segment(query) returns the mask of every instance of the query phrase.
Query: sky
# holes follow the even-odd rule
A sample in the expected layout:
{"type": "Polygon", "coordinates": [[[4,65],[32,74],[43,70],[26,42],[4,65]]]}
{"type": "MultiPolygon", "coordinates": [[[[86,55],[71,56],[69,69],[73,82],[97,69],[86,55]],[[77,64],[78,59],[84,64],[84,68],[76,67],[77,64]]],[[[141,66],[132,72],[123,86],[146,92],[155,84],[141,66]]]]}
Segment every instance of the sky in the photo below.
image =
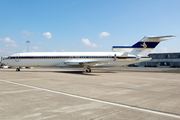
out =
{"type": "Polygon", "coordinates": [[[161,43],[155,48],[153,52],[180,52],[180,0],[0,0],[0,56],[7,56],[16,53],[27,52],[27,47],[29,52],[112,52],[112,45],[133,45],[145,36],[152,36],[175,35],[177,36],[161,43]],[[30,41],[29,45],[26,41],[30,41]]]}

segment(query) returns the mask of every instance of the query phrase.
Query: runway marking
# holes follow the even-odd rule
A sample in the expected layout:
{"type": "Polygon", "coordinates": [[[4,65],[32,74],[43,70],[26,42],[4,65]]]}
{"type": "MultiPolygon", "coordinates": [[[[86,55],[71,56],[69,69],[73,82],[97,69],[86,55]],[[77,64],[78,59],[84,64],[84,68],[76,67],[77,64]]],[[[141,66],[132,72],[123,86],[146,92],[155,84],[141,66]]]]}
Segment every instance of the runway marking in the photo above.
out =
{"type": "Polygon", "coordinates": [[[162,112],[153,110],[146,109],[144,108],[140,108],[133,106],[125,105],[111,102],[100,100],[92,98],[85,97],[71,94],[67,93],[61,92],[56,91],[43,88],[41,88],[29,85],[18,83],[5,80],[0,79],[0,81],[8,83],[17,85],[26,87],[31,88],[37,89],[38,90],[45,91],[58,94],[72,97],[86,100],[91,101],[97,102],[110,105],[122,107],[135,110],[141,111],[145,112],[152,113],[160,115],[172,117],[176,118],[180,118],[180,116],[178,115],[173,114],[169,113],[162,112]]]}
{"type": "Polygon", "coordinates": [[[31,89],[29,90],[21,90],[11,91],[7,91],[0,93],[1,94],[12,94],[16,93],[29,92],[37,90],[35,89],[31,89]]]}

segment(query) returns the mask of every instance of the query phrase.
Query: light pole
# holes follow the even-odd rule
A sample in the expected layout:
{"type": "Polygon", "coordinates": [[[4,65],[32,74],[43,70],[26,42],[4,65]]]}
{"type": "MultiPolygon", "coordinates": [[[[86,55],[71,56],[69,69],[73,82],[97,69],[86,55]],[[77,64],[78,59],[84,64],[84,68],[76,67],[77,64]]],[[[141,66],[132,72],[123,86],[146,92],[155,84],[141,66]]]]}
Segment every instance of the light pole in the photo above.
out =
{"type": "Polygon", "coordinates": [[[28,46],[30,42],[31,41],[26,41],[27,45],[27,53],[28,51],[28,46]]]}

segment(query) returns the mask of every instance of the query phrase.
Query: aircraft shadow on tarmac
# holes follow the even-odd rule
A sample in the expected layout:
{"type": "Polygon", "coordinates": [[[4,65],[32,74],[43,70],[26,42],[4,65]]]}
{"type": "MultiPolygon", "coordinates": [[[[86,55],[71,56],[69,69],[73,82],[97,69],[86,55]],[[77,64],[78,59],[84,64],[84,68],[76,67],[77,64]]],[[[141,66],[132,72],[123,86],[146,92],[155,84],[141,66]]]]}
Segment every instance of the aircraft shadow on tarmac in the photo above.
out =
{"type": "MultiPolygon", "coordinates": [[[[91,74],[91,73],[87,73],[83,71],[53,71],[54,72],[56,73],[78,74],[78,75],[98,76],[94,74],[91,74]]],[[[52,71],[51,71],[52,72],[52,71]]]]}
{"type": "Polygon", "coordinates": [[[73,74],[84,75],[92,76],[96,76],[98,75],[93,73],[115,73],[112,71],[95,71],[91,73],[87,73],[84,71],[54,71],[52,72],[61,73],[73,74]]]}
{"type": "Polygon", "coordinates": [[[51,72],[56,73],[60,73],[73,74],[82,75],[93,76],[97,76],[99,75],[95,73],[116,73],[112,71],[110,71],[104,70],[106,71],[102,70],[96,70],[90,73],[86,73],[85,71],[72,71],[74,70],[70,71],[55,71],[47,70],[43,71],[45,70],[39,71],[33,71],[35,70],[25,71],[21,70],[20,72],[35,72],[33,73],[42,72],[49,72],[50,73],[51,72]]]}

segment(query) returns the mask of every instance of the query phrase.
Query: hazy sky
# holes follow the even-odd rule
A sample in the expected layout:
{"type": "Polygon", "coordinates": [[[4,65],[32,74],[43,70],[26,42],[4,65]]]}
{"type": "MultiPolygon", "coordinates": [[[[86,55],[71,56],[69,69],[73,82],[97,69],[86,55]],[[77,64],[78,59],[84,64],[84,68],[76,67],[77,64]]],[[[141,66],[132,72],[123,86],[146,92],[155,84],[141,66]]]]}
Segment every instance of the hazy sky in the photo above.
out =
{"type": "Polygon", "coordinates": [[[178,35],[177,37],[160,43],[154,51],[157,52],[175,52],[180,51],[180,0],[0,0],[0,56],[5,56],[16,53],[28,51],[26,41],[30,40],[29,51],[42,52],[59,52],[64,51],[95,52],[105,51],[110,52],[113,45],[132,45],[146,36],[178,35]]]}

